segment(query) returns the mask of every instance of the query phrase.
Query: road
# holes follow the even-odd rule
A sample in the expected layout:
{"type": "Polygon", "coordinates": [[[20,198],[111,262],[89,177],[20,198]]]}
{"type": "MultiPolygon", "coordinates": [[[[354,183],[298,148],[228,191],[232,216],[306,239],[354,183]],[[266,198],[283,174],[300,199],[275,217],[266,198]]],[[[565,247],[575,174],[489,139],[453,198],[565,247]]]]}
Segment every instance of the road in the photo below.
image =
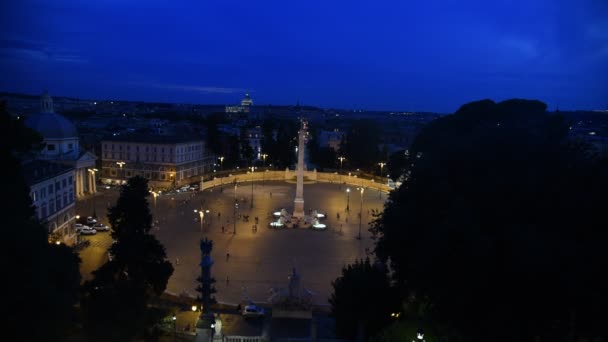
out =
{"type": "MultiPolygon", "coordinates": [[[[327,218],[323,222],[329,226],[324,232],[306,229],[284,229],[269,228],[273,212],[282,208],[292,211],[296,184],[284,182],[253,183],[253,209],[251,205],[252,188],[250,183],[238,184],[236,191],[233,185],[224,185],[223,189],[215,188],[196,193],[163,194],[155,200],[150,196],[150,207],[154,217],[159,223],[152,231],[165,246],[169,260],[173,263],[175,270],[167,285],[167,291],[178,294],[184,293],[195,297],[196,278],[200,273],[198,266],[200,255],[198,243],[201,237],[206,237],[214,241],[212,256],[215,262],[211,272],[216,281],[216,297],[220,302],[237,303],[245,299],[264,303],[268,298],[270,288],[287,287],[287,278],[294,266],[301,275],[302,286],[314,294],[313,299],[316,304],[326,305],[331,289],[331,282],[340,274],[343,266],[366,256],[366,249],[373,249],[373,241],[367,229],[368,223],[372,218],[372,209],[382,210],[386,195],[369,189],[364,192],[362,202],[360,192],[350,185],[351,192],[347,196],[346,185],[332,184],[304,184],[305,209],[327,213],[327,218]],[[235,196],[239,202],[237,215],[249,215],[249,223],[237,217],[236,231],[234,235],[234,202],[235,196]],[[362,240],[357,239],[359,232],[359,209],[362,203],[362,240]],[[202,209],[210,211],[205,214],[202,230],[199,214],[193,211],[202,209]],[[252,230],[255,216],[259,217],[258,232],[252,230]],[[350,212],[346,211],[348,201],[350,212]]],[[[90,237],[92,244],[81,253],[83,278],[88,279],[91,271],[107,260],[106,250],[111,241],[107,232],[90,237]]],[[[114,204],[118,194],[117,189],[103,190],[102,194],[85,200],[77,205],[78,214],[88,216],[95,210],[102,222],[107,223],[105,208],[114,204]]]]}

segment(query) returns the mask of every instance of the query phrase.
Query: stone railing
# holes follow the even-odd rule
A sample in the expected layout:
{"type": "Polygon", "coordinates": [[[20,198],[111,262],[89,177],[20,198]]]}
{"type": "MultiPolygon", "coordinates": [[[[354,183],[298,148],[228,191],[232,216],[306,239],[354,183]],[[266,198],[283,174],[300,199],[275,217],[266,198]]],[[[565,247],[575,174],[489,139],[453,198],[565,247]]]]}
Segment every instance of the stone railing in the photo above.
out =
{"type": "MultiPolygon", "coordinates": [[[[283,181],[296,182],[296,171],[287,169],[284,171],[264,171],[243,173],[243,174],[230,175],[223,177],[218,177],[208,181],[203,182],[201,190],[209,189],[214,187],[234,184],[235,180],[238,184],[244,182],[283,181]]],[[[314,170],[310,171],[304,171],[304,179],[305,183],[311,182],[318,182],[340,184],[345,184],[378,190],[384,192],[388,192],[392,189],[385,183],[382,184],[373,180],[358,177],[355,175],[346,175],[335,173],[319,172],[314,170]]]]}

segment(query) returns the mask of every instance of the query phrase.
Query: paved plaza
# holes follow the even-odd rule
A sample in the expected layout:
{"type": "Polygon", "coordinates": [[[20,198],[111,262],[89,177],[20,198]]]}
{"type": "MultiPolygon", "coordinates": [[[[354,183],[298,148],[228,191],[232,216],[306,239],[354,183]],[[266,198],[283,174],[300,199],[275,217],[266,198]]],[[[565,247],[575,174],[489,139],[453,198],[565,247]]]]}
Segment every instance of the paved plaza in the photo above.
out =
{"type": "MultiPolygon", "coordinates": [[[[361,202],[361,194],[355,186],[321,183],[304,184],[305,211],[316,210],[328,214],[322,222],[329,227],[323,231],[295,228],[270,228],[269,223],[275,220],[271,213],[284,207],[291,213],[295,192],[295,183],[269,181],[252,183],[239,183],[237,189],[231,184],[195,193],[191,192],[161,195],[154,201],[153,197],[149,197],[151,210],[158,223],[152,231],[164,245],[175,270],[168,284],[167,291],[177,294],[184,293],[194,297],[199,268],[200,254],[198,243],[201,237],[206,237],[214,241],[212,275],[217,281],[217,301],[234,304],[247,299],[257,302],[264,302],[268,300],[271,288],[285,287],[292,268],[296,267],[302,278],[302,286],[313,293],[313,301],[319,305],[326,305],[331,289],[331,283],[341,272],[342,267],[358,258],[364,258],[367,251],[373,249],[373,241],[368,230],[368,223],[372,218],[372,210],[382,210],[387,194],[366,188],[361,202]],[[357,239],[359,232],[359,210],[362,204],[361,240],[357,239]],[[193,211],[202,209],[207,211],[202,226],[199,214],[193,211]],[[234,204],[235,197],[238,203],[235,235],[234,204]],[[257,231],[253,230],[256,215],[259,219],[257,231]],[[253,209],[250,204],[253,192],[253,209]],[[246,222],[243,216],[250,216],[246,222]],[[350,210],[346,212],[347,202],[350,210]]],[[[81,252],[83,277],[87,280],[90,272],[108,259],[105,251],[111,242],[107,233],[100,233],[90,238],[92,245],[81,252]]],[[[90,216],[94,209],[106,224],[105,209],[108,204],[113,205],[118,195],[118,189],[104,190],[101,194],[79,203],[78,210],[80,215],[90,216]]]]}

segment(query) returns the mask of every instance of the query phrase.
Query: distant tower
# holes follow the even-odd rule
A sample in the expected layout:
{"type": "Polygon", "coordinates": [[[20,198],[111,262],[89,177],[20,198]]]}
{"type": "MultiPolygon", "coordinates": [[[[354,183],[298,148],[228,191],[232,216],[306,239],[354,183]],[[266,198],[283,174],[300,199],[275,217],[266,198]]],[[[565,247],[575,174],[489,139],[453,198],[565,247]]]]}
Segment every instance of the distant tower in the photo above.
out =
{"type": "Polygon", "coordinates": [[[45,91],[43,95],[41,97],[41,113],[53,113],[54,111],[53,101],[49,94],[48,95],[48,91],[45,91]]]}
{"type": "Polygon", "coordinates": [[[248,93],[246,93],[241,102],[241,106],[243,106],[248,107],[253,105],[253,101],[248,93]]]}

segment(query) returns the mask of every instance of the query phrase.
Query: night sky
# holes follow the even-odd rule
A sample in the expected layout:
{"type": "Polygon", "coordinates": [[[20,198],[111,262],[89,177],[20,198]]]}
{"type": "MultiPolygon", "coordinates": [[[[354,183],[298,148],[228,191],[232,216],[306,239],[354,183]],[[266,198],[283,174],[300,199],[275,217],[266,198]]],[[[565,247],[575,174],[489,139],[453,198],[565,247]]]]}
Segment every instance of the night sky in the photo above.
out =
{"type": "Polygon", "coordinates": [[[546,102],[550,109],[606,109],[608,105],[608,0],[433,0],[413,1],[269,0],[247,1],[217,0],[3,0],[0,10],[0,90],[40,94],[47,88],[52,95],[87,98],[199,103],[237,103],[245,92],[250,92],[256,104],[304,104],[339,108],[452,112],[464,103],[480,99],[535,98],[546,102]]]}

